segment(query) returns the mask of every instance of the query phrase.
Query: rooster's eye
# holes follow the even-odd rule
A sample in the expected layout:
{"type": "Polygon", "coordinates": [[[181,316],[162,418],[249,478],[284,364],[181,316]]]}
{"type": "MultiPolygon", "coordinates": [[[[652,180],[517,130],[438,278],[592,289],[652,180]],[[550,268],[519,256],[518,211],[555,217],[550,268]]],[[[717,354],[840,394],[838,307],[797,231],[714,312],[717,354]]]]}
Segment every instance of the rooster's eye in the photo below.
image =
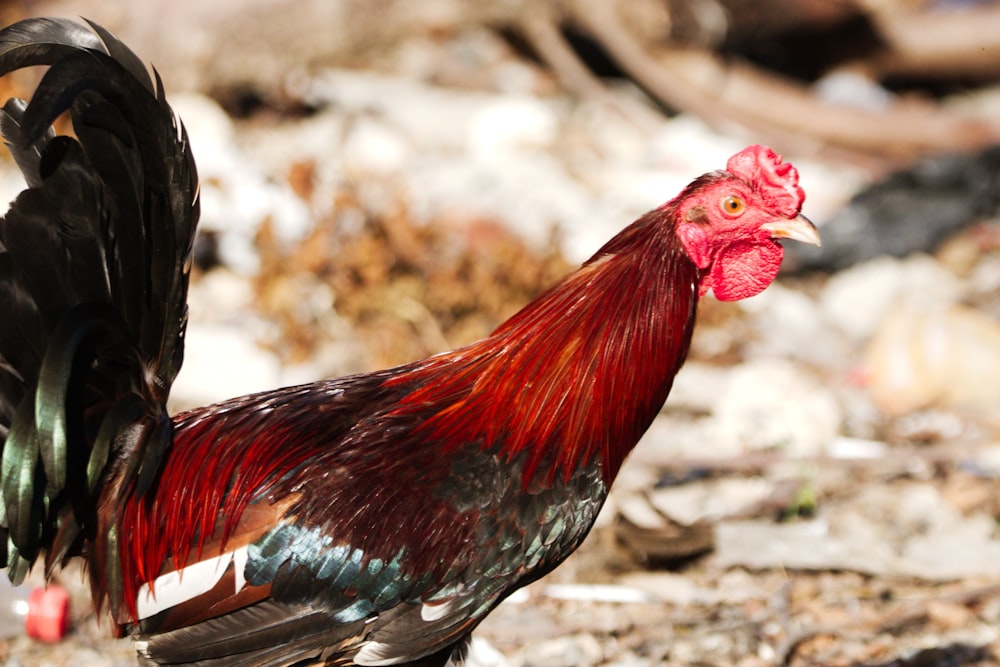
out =
{"type": "Polygon", "coordinates": [[[721,203],[722,208],[725,213],[732,216],[736,216],[741,214],[745,207],[744,201],[739,196],[731,195],[724,198],[721,203]]]}

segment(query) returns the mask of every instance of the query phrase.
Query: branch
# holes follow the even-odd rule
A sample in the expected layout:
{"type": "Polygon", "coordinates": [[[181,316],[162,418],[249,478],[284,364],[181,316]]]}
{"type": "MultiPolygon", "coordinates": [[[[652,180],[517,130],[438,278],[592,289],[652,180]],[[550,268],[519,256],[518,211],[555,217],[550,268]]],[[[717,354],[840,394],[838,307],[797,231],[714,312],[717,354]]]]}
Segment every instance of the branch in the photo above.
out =
{"type": "Polygon", "coordinates": [[[960,75],[995,80],[1000,66],[1000,7],[972,7],[944,10],[904,11],[880,11],[879,3],[868,0],[869,16],[886,44],[888,51],[873,63],[879,75],[913,75],[955,78],[960,75]]]}
{"type": "Polygon", "coordinates": [[[549,66],[566,89],[584,99],[590,100],[613,109],[640,128],[652,130],[663,119],[654,118],[654,111],[623,103],[620,97],[612,95],[600,80],[586,67],[573,50],[559,29],[558,19],[549,12],[525,12],[519,19],[517,23],[521,33],[539,58],[549,66]]]}
{"type": "Polygon", "coordinates": [[[659,101],[673,108],[696,114],[718,128],[736,122],[779,143],[819,144],[850,151],[904,160],[926,153],[970,149],[1000,140],[1000,122],[962,116],[923,102],[896,102],[879,111],[826,103],[819,99],[806,87],[777,76],[769,75],[748,64],[728,63],[706,51],[695,49],[665,49],[654,59],[618,19],[613,6],[590,0],[581,0],[571,6],[571,19],[601,44],[623,69],[659,101]]]}

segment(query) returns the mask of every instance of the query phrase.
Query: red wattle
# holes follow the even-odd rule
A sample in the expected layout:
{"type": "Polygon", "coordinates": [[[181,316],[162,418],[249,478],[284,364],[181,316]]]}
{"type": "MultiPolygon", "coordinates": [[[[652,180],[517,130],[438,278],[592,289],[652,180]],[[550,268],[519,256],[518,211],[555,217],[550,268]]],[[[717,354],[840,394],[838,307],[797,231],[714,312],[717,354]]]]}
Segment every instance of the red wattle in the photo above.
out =
{"type": "Polygon", "coordinates": [[[709,281],[715,297],[722,301],[735,301],[759,294],[775,279],[779,271],[783,253],[781,245],[775,242],[736,243],[721,250],[714,262],[709,274],[703,279],[709,281]]]}

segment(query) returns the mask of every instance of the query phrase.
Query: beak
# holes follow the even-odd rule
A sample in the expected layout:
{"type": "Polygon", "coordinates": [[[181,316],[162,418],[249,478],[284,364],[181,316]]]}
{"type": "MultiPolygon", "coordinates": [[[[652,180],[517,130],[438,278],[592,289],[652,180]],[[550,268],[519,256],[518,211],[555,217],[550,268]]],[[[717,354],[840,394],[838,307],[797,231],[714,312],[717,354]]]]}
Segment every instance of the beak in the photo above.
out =
{"type": "Polygon", "coordinates": [[[821,246],[821,240],[815,225],[807,218],[801,214],[792,219],[783,219],[761,225],[761,229],[768,231],[774,239],[790,239],[817,246],[821,246]]]}

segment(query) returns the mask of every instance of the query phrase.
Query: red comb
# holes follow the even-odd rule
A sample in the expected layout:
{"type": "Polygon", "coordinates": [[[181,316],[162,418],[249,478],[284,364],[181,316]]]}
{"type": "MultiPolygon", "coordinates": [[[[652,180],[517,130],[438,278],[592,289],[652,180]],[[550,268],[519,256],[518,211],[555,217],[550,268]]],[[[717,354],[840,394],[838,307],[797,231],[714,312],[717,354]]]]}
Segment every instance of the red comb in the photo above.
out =
{"type": "Polygon", "coordinates": [[[798,215],[805,197],[804,191],[798,186],[798,173],[794,166],[789,163],[783,162],[781,157],[768,147],[759,145],[751,145],[731,157],[727,164],[727,171],[743,179],[769,200],[772,205],[782,214],[790,218],[798,215]]]}

